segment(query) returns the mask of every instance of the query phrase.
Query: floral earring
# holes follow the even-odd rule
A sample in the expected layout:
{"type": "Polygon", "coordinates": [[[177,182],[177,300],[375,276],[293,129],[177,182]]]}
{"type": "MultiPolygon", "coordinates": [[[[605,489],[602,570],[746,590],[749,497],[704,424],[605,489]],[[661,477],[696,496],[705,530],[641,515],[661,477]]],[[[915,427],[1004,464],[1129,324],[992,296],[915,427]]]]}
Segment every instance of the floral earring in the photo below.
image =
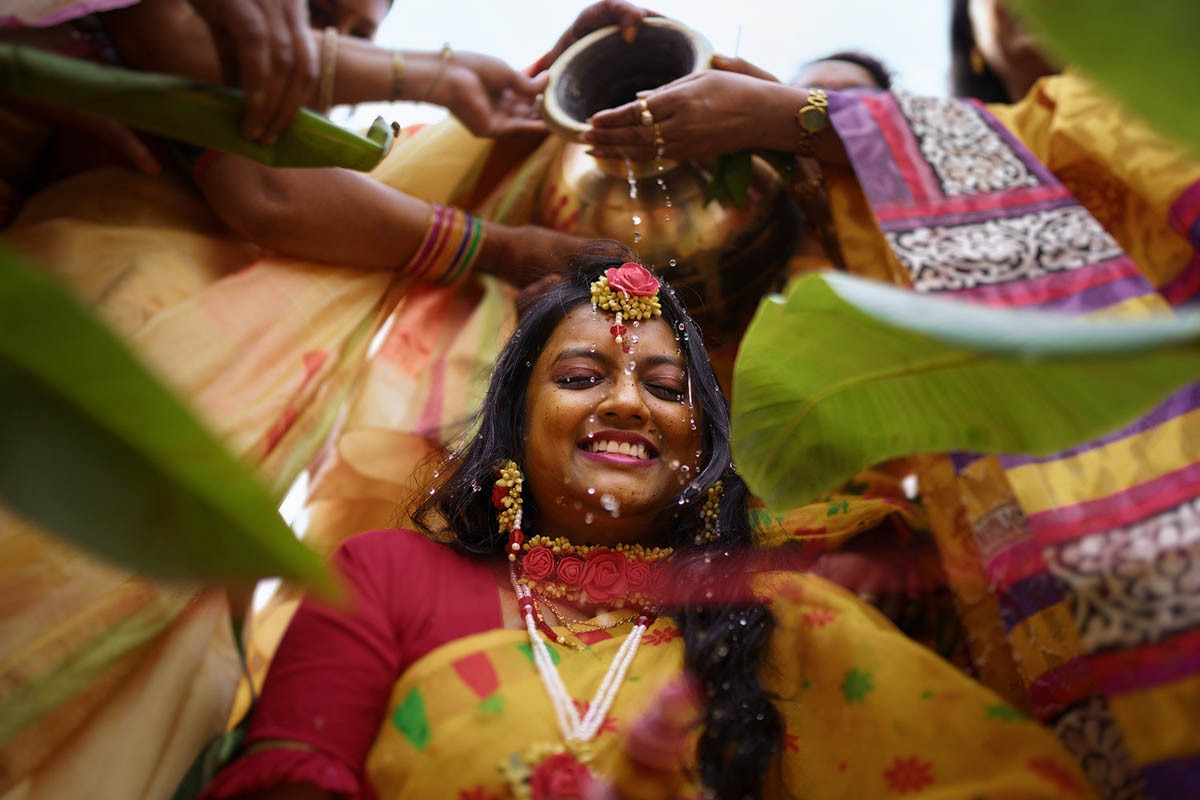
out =
{"type": "Polygon", "coordinates": [[[524,536],[521,530],[523,507],[522,492],[523,476],[517,463],[511,459],[497,464],[495,472],[498,476],[492,491],[492,503],[498,512],[497,517],[501,534],[508,533],[506,550],[509,562],[515,562],[524,542],[524,536]]]}
{"type": "Polygon", "coordinates": [[[707,489],[707,497],[700,511],[700,515],[704,525],[703,530],[695,538],[695,543],[699,545],[707,544],[717,540],[719,536],[718,522],[720,511],[720,500],[723,490],[723,481],[718,481],[707,489]]]}

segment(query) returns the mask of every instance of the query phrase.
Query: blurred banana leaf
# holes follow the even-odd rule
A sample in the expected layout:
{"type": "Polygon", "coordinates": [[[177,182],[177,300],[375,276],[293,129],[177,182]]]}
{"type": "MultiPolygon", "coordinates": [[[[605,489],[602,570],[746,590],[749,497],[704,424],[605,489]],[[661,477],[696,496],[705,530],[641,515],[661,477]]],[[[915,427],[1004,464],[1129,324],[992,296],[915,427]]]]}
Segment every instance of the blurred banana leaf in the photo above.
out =
{"type": "Polygon", "coordinates": [[[1162,133],[1172,137],[1196,151],[1200,149],[1200,84],[1194,78],[1200,74],[1200,49],[1196,42],[1200,26],[1200,4],[1194,0],[1149,0],[1135,4],[1119,0],[1012,0],[1014,7],[1044,39],[1048,49],[1066,63],[1076,64],[1162,133]]]}
{"type": "Polygon", "coordinates": [[[148,576],[230,583],[277,575],[309,583],[321,591],[331,591],[332,583],[320,559],[297,540],[276,511],[276,502],[243,464],[231,455],[137,360],[120,341],[52,280],[20,264],[9,251],[0,250],[0,502],[44,529],[98,555],[148,576]]]}
{"type": "Polygon", "coordinates": [[[962,450],[995,453],[1048,454],[1103,435],[1137,418],[1174,390],[1200,378],[1200,314],[1137,320],[1088,320],[1052,314],[987,308],[924,295],[843,274],[828,273],[803,276],[792,283],[785,297],[774,296],[763,303],[743,340],[734,371],[733,438],[735,461],[750,486],[772,512],[786,511],[821,495],[861,469],[888,458],[928,451],[962,450]]]}
{"type": "Polygon", "coordinates": [[[365,138],[342,128],[303,108],[293,123],[272,146],[246,139],[239,129],[245,106],[242,92],[173,76],[133,71],[59,56],[34,49],[0,44],[0,94],[43,104],[57,105],[109,117],[136,128],[176,140],[235,154],[277,167],[311,167],[334,166],[367,171],[379,163],[391,145],[392,128],[378,117],[365,138]]]}

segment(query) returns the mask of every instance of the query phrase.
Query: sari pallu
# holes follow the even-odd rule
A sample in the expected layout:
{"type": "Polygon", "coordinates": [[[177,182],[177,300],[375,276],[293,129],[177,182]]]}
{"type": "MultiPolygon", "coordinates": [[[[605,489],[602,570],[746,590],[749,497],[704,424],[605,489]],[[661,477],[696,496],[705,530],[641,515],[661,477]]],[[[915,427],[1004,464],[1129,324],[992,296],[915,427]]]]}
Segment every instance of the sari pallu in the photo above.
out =
{"type": "MultiPolygon", "coordinates": [[[[765,797],[918,797],[1060,798],[1093,796],[1084,776],[1050,733],[922,647],[902,637],[886,620],[848,593],[814,576],[768,575],[757,578],[756,589],[770,598],[777,621],[762,674],[767,689],[775,694],[785,727],[782,752],[766,778],[765,797]]],[[[464,800],[499,800],[514,797],[500,767],[533,744],[560,742],[552,708],[532,661],[525,632],[497,630],[454,641],[426,655],[400,677],[365,768],[371,790],[382,800],[403,797],[446,797],[464,800]]],[[[658,690],[678,675],[684,650],[679,630],[671,620],[660,617],[647,632],[613,708],[593,743],[592,772],[603,777],[620,769],[622,736],[655,699],[658,690]]],[[[587,651],[552,645],[560,674],[577,703],[593,693],[630,626],[589,634],[587,651]]],[[[702,797],[695,785],[680,797],[702,797]]]]}
{"type": "MultiPolygon", "coordinates": [[[[1167,398],[1146,417],[1108,436],[1049,457],[959,455],[922,459],[921,486],[946,569],[967,621],[977,672],[997,689],[1055,730],[1106,797],[1188,797],[1200,790],[1200,737],[1193,722],[1200,703],[1200,661],[1195,656],[1200,619],[1200,384],[1167,398]]],[[[842,241],[889,248],[884,277],[915,289],[995,306],[1036,308],[1074,314],[1163,313],[1196,293],[1200,166],[1135,123],[1078,77],[1068,74],[1041,81],[1023,103],[991,112],[978,104],[894,95],[839,95],[831,101],[831,118],[846,148],[879,232],[865,231],[861,220],[837,219],[842,241]]],[[[845,190],[830,202],[844,210],[862,202],[845,190]]]]}

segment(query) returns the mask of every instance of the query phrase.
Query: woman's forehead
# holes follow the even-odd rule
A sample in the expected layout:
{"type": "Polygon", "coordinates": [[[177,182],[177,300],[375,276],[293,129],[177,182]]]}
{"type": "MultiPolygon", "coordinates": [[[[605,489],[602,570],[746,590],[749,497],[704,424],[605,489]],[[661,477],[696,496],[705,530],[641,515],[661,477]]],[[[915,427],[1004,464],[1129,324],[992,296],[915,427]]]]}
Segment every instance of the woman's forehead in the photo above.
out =
{"type": "Polygon", "coordinates": [[[682,345],[676,334],[683,335],[662,318],[655,318],[637,323],[626,323],[626,344],[632,352],[624,353],[621,345],[616,342],[612,328],[615,324],[614,316],[586,304],[573,309],[555,327],[542,351],[542,357],[556,359],[564,351],[585,347],[615,358],[629,358],[636,361],[651,356],[668,356],[679,361],[682,366],[686,359],[682,345]]]}

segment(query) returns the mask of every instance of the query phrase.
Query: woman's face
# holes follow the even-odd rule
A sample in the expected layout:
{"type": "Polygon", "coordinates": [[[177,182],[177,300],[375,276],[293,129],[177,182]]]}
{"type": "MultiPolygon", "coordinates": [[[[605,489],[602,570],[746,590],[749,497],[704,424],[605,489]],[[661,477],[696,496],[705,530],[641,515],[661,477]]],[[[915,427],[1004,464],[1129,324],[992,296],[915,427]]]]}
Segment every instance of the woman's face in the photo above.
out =
{"type": "Polygon", "coordinates": [[[1013,101],[1020,100],[1037,79],[1056,71],[1043,56],[1037,38],[1007,11],[1001,0],[969,0],[968,11],[976,46],[987,63],[1000,78],[1013,101]]]}
{"type": "Polygon", "coordinates": [[[333,27],[341,34],[360,38],[366,40],[372,40],[391,6],[391,0],[309,0],[310,24],[315,29],[322,30],[328,27],[333,27]]]}
{"type": "Polygon", "coordinates": [[[801,87],[815,87],[833,90],[844,90],[854,88],[881,88],[870,71],[855,63],[838,59],[827,59],[805,65],[793,81],[793,85],[801,87]]]}
{"type": "Polygon", "coordinates": [[[680,344],[668,324],[659,318],[628,326],[631,353],[624,353],[610,331],[614,319],[586,304],[570,312],[553,332],[533,367],[526,398],[525,491],[537,503],[538,515],[526,532],[568,537],[577,543],[614,544],[621,542],[653,543],[658,536],[653,522],[664,507],[673,502],[697,471],[701,441],[701,411],[689,408],[688,378],[680,344]]]}

